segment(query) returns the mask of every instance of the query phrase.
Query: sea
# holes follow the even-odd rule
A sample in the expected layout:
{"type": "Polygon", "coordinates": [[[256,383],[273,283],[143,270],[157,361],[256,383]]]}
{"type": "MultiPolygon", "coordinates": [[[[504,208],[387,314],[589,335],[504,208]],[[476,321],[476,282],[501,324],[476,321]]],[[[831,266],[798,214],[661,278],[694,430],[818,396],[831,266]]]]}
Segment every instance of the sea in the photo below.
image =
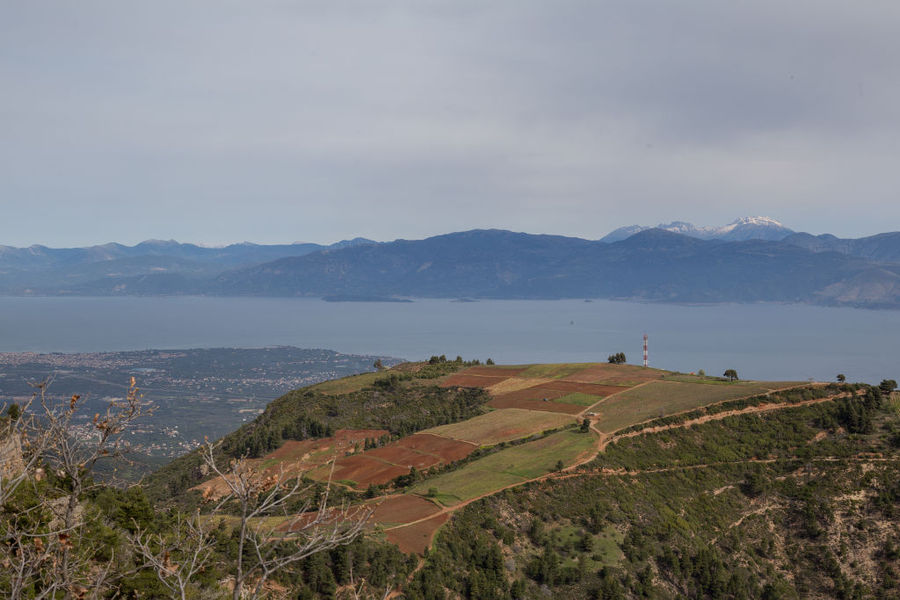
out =
{"type": "Polygon", "coordinates": [[[123,297],[0,297],[0,352],[98,352],[128,350],[227,347],[259,347],[285,345],[420,360],[436,355],[495,361],[504,364],[605,361],[609,353],[624,352],[630,364],[641,364],[644,333],[649,337],[649,365],[665,369],[721,375],[725,369],[735,369],[742,379],[830,381],[840,372],[850,381],[874,383],[886,378],[900,380],[900,311],[882,311],[789,304],[740,304],[684,305],[598,300],[499,300],[465,301],[426,299],[405,303],[383,302],[331,302],[307,298],[123,297]]]}

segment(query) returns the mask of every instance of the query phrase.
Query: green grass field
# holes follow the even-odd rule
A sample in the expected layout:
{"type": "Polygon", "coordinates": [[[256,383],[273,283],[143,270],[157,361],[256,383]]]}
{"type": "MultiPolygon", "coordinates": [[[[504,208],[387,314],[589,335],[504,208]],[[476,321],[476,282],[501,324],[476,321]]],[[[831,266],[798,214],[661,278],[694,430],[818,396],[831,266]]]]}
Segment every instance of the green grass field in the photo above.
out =
{"type": "Polygon", "coordinates": [[[537,411],[514,408],[495,410],[462,422],[445,425],[425,430],[421,433],[429,433],[457,440],[470,442],[482,446],[490,446],[501,442],[519,439],[549,429],[553,429],[573,423],[575,419],[569,415],[544,411],[537,411]]]}
{"type": "Polygon", "coordinates": [[[600,380],[591,382],[600,385],[607,385],[625,388],[630,388],[645,382],[647,380],[622,380],[611,379],[607,380],[600,380]]]}
{"type": "Polygon", "coordinates": [[[613,566],[617,565],[625,558],[621,548],[624,538],[624,534],[614,527],[608,526],[602,530],[600,534],[595,537],[594,553],[591,558],[601,566],[613,566]]]}
{"type": "Polygon", "coordinates": [[[445,505],[452,505],[478,496],[496,491],[504,487],[538,477],[554,470],[557,462],[561,460],[566,465],[572,464],[578,456],[592,447],[597,439],[591,434],[572,431],[563,431],[548,436],[540,440],[505,449],[470,463],[461,468],[424,481],[411,489],[410,493],[425,495],[434,487],[438,493],[434,498],[445,505]]]}
{"type": "MultiPolygon", "coordinates": [[[[624,540],[624,534],[610,524],[597,534],[592,535],[593,541],[593,549],[587,557],[588,568],[596,570],[604,566],[617,566],[624,558],[621,546],[624,540]]],[[[570,548],[579,543],[585,531],[582,527],[571,525],[565,525],[551,530],[556,534],[557,544],[560,548],[570,548]]]]}
{"type": "Polygon", "coordinates": [[[552,399],[551,401],[555,402],[571,404],[587,407],[592,406],[604,398],[600,396],[576,392],[559,398],[552,399]]]}
{"type": "Polygon", "coordinates": [[[773,390],[802,384],[802,382],[742,382],[709,384],[705,383],[689,383],[674,381],[655,381],[643,386],[626,391],[610,398],[597,406],[596,411],[599,415],[597,426],[601,431],[610,433],[626,427],[652,419],[681,412],[724,401],[765,393],[773,390]]]}
{"type": "Polygon", "coordinates": [[[372,372],[323,382],[310,387],[310,389],[318,391],[325,394],[342,394],[354,392],[373,384],[377,379],[389,376],[382,372],[372,372]]]}

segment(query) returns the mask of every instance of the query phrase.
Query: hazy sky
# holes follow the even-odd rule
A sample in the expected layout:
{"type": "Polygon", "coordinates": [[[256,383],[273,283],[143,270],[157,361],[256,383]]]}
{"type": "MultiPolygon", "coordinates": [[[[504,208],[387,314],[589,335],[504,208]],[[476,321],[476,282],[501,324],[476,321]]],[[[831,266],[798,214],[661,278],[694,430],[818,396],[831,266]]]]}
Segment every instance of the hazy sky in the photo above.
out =
{"type": "Polygon", "coordinates": [[[209,243],[331,241],[359,235],[385,241],[488,226],[596,238],[621,225],[686,220],[702,225],[722,224],[744,215],[769,215],[796,229],[856,236],[900,228],[900,2],[885,1],[550,1],[224,1],[4,1],[0,5],[0,244],[60,246],[162,238],[209,243]]]}

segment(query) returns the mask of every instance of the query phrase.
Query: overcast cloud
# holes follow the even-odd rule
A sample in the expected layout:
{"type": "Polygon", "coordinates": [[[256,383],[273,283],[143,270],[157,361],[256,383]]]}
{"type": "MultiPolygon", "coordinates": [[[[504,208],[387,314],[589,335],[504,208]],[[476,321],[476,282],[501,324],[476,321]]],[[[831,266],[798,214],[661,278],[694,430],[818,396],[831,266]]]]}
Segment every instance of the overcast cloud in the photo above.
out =
{"type": "Polygon", "coordinates": [[[769,215],[796,229],[855,237],[900,228],[900,3],[889,1],[554,1],[342,2],[264,1],[43,2],[6,0],[0,7],[0,244],[58,246],[162,238],[209,243],[310,241],[327,242],[358,235],[384,240],[487,227],[598,238],[620,225],[686,220],[702,225],[722,224],[744,215],[769,215]]]}

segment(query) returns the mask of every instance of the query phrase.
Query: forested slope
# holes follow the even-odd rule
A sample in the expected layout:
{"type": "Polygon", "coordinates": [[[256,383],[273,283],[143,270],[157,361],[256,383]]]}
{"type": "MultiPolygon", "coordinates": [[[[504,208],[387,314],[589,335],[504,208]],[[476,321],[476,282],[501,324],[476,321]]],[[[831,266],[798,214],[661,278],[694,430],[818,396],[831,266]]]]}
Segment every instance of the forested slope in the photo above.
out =
{"type": "Polygon", "coordinates": [[[466,598],[898,598],[900,543],[900,402],[884,400],[874,387],[861,396],[736,417],[620,439],[580,471],[482,500],[457,513],[438,535],[435,546],[407,592],[409,598],[461,597],[466,598]]]}

